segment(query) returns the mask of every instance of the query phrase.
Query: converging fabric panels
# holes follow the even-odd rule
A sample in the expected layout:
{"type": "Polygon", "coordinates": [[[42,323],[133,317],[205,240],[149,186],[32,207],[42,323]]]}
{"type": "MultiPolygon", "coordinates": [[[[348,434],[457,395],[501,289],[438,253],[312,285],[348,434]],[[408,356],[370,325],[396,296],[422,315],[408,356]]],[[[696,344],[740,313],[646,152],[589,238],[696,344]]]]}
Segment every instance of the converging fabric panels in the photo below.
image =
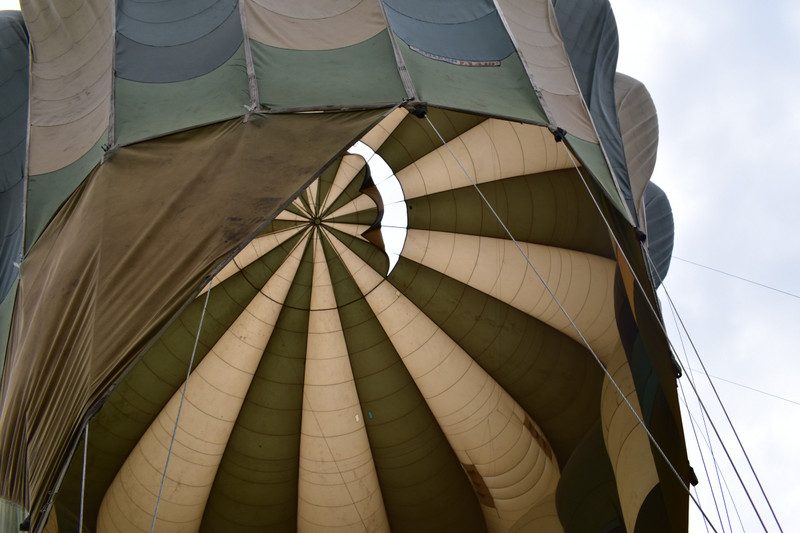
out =
{"type": "Polygon", "coordinates": [[[616,72],[616,30],[608,3],[582,0],[569,2],[360,0],[303,2],[275,0],[23,2],[21,13],[4,12],[0,18],[2,165],[2,242],[0,502],[3,532],[24,523],[43,531],[176,531],[685,531],[688,471],[675,389],[676,373],[663,332],[654,291],[669,266],[673,223],[666,195],[650,182],[658,136],[655,108],[642,84],[616,72]]]}

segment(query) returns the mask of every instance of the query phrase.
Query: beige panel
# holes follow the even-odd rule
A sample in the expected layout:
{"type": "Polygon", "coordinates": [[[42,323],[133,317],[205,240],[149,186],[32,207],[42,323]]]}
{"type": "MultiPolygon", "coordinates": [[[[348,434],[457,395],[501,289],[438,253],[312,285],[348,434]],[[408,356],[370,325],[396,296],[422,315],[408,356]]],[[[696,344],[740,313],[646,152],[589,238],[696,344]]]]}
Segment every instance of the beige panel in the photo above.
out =
{"type": "Polygon", "coordinates": [[[327,219],[338,217],[349,214],[376,208],[375,202],[367,195],[359,195],[352,201],[326,216],[327,219]]]}
{"type": "Polygon", "coordinates": [[[470,181],[457,162],[462,164],[469,175],[477,184],[517,176],[573,167],[572,163],[565,150],[559,149],[548,129],[538,126],[521,124],[495,119],[489,119],[464,133],[444,146],[437,149],[396,173],[407,199],[470,185],[470,181]],[[451,149],[458,161],[450,154],[451,149]]]}
{"type": "Polygon", "coordinates": [[[557,125],[572,134],[587,141],[598,142],[589,112],[584,103],[560,34],[554,8],[550,0],[494,0],[496,5],[526,69],[533,82],[540,92],[544,105],[557,125]]]}
{"type": "Polygon", "coordinates": [[[347,153],[341,158],[341,162],[328,193],[322,204],[324,210],[335,201],[358,173],[363,169],[366,164],[366,160],[361,155],[351,154],[347,153]]]}
{"type": "Polygon", "coordinates": [[[652,175],[656,161],[658,141],[658,120],[655,106],[649,93],[643,84],[637,80],[617,72],[615,79],[615,87],[616,103],[625,155],[633,198],[636,206],[640,227],[646,228],[644,201],[644,193],[652,175]]]}
{"type": "Polygon", "coordinates": [[[312,293],[312,310],[309,317],[308,345],[305,372],[298,495],[298,531],[343,531],[388,532],[389,528],[354,381],[325,258],[318,240],[315,249],[314,278],[312,293]]]}
{"type": "Polygon", "coordinates": [[[111,84],[111,69],[113,52],[111,3],[100,0],[74,0],[57,4],[44,0],[32,0],[22,5],[31,38],[34,61],[31,68],[31,105],[30,116],[31,130],[29,172],[34,176],[63,168],[85,154],[97,141],[109,123],[111,84]]]}
{"type": "MultiPolygon", "coordinates": [[[[346,247],[337,242],[337,250],[405,364],[454,451],[467,470],[474,468],[491,495],[492,505],[482,502],[482,509],[491,531],[506,531],[531,508],[555,493],[559,477],[559,471],[551,449],[540,429],[529,419],[523,409],[464,351],[419,309],[346,247]]],[[[555,514],[554,499],[549,499],[552,505],[548,514],[555,514]]]]}
{"type": "MultiPolygon", "coordinates": [[[[296,234],[297,229],[292,229],[279,232],[270,233],[252,240],[249,244],[236,255],[231,261],[226,264],[214,278],[211,285],[217,286],[231,276],[237,273],[256,260],[260,258],[296,234]]],[[[209,285],[206,285],[199,294],[203,295],[208,289],[209,285]]]]}
{"type": "Polygon", "coordinates": [[[336,229],[359,239],[366,240],[361,235],[370,227],[365,225],[354,224],[334,223],[326,222],[325,224],[330,227],[336,229]]]}
{"type": "Polygon", "coordinates": [[[394,110],[359,140],[364,143],[375,151],[377,151],[396,128],[408,115],[408,111],[401,107],[399,107],[394,110]]]}
{"type": "Polygon", "coordinates": [[[246,0],[247,28],[249,37],[259,42],[279,48],[301,50],[324,50],[340,48],[357,44],[367,40],[386,28],[385,22],[378,0],[318,0],[304,3],[285,0],[246,0]]]}
{"type": "MultiPolygon", "coordinates": [[[[580,337],[515,245],[509,240],[450,233],[408,230],[403,256],[432,268],[515,307],[560,331],[582,344],[580,337]]],[[[615,318],[613,288],[615,263],[609,259],[575,251],[527,243],[519,243],[525,253],[599,357],[604,360],[619,350],[619,341],[615,318]]]]}
{"type": "MultiPolygon", "coordinates": [[[[643,501],[659,481],[647,434],[608,377],[604,381],[601,396],[601,417],[604,437],[608,454],[614,470],[624,521],[628,531],[633,531],[643,501]]],[[[641,418],[641,410],[636,393],[632,375],[624,352],[619,350],[613,359],[606,364],[609,373],[636,411],[637,415],[641,418]]]]}
{"type": "MultiPolygon", "coordinates": [[[[299,245],[191,374],[183,406],[158,514],[157,531],[198,531],[207,499],[230,434],[281,309],[303,252],[303,247],[299,245]]],[[[102,503],[98,517],[98,531],[149,531],[173,429],[183,390],[182,386],[172,397],[139,441],[110,486],[102,503]]]]}

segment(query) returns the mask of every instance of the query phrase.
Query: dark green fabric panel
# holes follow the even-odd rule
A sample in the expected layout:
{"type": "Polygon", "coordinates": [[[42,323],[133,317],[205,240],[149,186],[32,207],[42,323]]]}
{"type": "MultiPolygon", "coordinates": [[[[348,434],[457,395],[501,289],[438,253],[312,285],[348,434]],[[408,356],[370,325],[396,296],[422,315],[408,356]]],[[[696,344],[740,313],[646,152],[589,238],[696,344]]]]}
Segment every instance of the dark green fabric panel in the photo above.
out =
{"type": "MultiPolygon", "coordinates": [[[[190,304],[130,371],[110,396],[90,426],[90,443],[87,459],[88,480],[85,494],[86,522],[93,530],[100,505],[108,487],[130,452],[170,398],[183,385],[206,298],[201,296],[190,304]]],[[[207,309],[197,346],[194,366],[197,366],[277,269],[299,239],[297,235],[211,290],[207,309]]],[[[77,453],[73,458],[56,501],[59,516],[67,517],[79,508],[79,501],[82,457],[77,453]]]]}
{"type": "Polygon", "coordinates": [[[75,162],[59,170],[44,174],[30,176],[28,182],[26,205],[26,214],[24,246],[26,253],[36,241],[60,206],[78,187],[102,158],[103,151],[101,147],[107,142],[107,135],[105,131],[90,150],[75,162]]]}
{"type": "Polygon", "coordinates": [[[635,212],[617,111],[615,93],[615,79],[619,45],[616,22],[609,0],[553,0],[555,11],[564,44],[583,97],[590,111],[594,124],[629,208],[635,212]]]}
{"type": "Polygon", "coordinates": [[[652,436],[681,476],[682,483],[677,478],[656,447],[651,442],[651,449],[660,481],[658,498],[654,498],[642,507],[637,523],[637,531],[646,531],[648,527],[639,525],[651,523],[644,516],[654,517],[653,527],[660,526],[663,517],[668,517],[672,530],[681,530],[688,519],[688,502],[684,487],[689,483],[689,467],[680,415],[677,409],[676,372],[669,347],[656,318],[652,316],[645,299],[638,287],[634,288],[635,313],[631,307],[619,272],[615,284],[616,315],[619,332],[631,369],[644,423],[652,436]]]}
{"type": "MultiPolygon", "coordinates": [[[[571,249],[610,258],[614,257],[608,233],[600,216],[573,168],[482,183],[480,190],[514,237],[519,241],[571,249]]],[[[407,200],[409,228],[460,233],[506,239],[507,234],[473,186],[469,186],[407,200]]]]}
{"type": "Polygon", "coordinates": [[[393,532],[485,531],[482,514],[474,491],[464,471],[402,361],[355,283],[329,243],[323,241],[334,290],[368,436],[390,526],[393,532]]]}
{"type": "Polygon", "coordinates": [[[201,531],[296,531],[300,438],[306,351],[313,266],[313,245],[309,239],[290,289],[243,404],[218,470],[203,518],[201,531]]]}
{"type": "Polygon", "coordinates": [[[586,141],[574,136],[567,134],[565,138],[567,145],[578,161],[583,167],[581,171],[587,180],[591,177],[600,184],[604,193],[613,203],[616,209],[625,214],[625,206],[609,170],[607,162],[599,145],[586,141]],[[589,175],[586,174],[586,168],[589,172],[589,175]]]}
{"type": "Polygon", "coordinates": [[[661,484],[657,484],[645,498],[640,510],[638,518],[634,527],[634,533],[669,533],[677,531],[688,531],[688,522],[676,524],[670,522],[670,518],[665,511],[663,504],[664,494],[663,496],[661,484]]]}
{"type": "Polygon", "coordinates": [[[324,201],[331,190],[332,185],[341,164],[342,160],[338,160],[330,165],[320,176],[318,180],[318,187],[316,193],[316,204],[315,206],[316,212],[320,212],[322,206],[324,201]]]}
{"type": "Polygon", "coordinates": [[[328,106],[361,106],[373,104],[395,104],[401,102],[406,96],[397,68],[388,33],[384,30],[366,41],[338,49],[317,51],[281,49],[250,40],[258,82],[260,103],[267,108],[282,108],[328,106]]]}
{"type": "Polygon", "coordinates": [[[489,116],[506,117],[539,124],[548,124],[546,117],[518,55],[514,53],[503,59],[500,66],[466,66],[456,65],[424,56],[413,50],[398,37],[397,42],[420,99],[430,104],[447,108],[485,114],[489,116]]]}
{"type": "Polygon", "coordinates": [[[562,469],[560,480],[556,495],[558,513],[565,533],[602,532],[624,531],[624,523],[612,465],[607,454],[601,423],[599,418],[586,434],[562,469]]]}
{"type": "MultiPolygon", "coordinates": [[[[443,145],[438,136],[425,119],[409,115],[396,128],[378,149],[377,152],[385,161],[395,173],[410,165],[422,157],[443,145]]],[[[449,141],[486,120],[486,117],[442,109],[429,106],[427,115],[445,141],[449,141]]]]}
{"type": "Polygon", "coordinates": [[[365,181],[369,172],[369,167],[365,165],[353,178],[330,205],[321,214],[323,218],[339,209],[352,201],[361,194],[360,190],[365,181]]]}
{"type": "Polygon", "coordinates": [[[325,222],[336,223],[359,224],[369,226],[376,222],[378,214],[377,208],[372,208],[336,217],[330,217],[325,222]]]}
{"type": "MultiPolygon", "coordinates": [[[[603,374],[592,357],[582,346],[530,316],[502,302],[435,271],[402,257],[387,279],[418,307],[463,349],[513,397],[543,430],[562,466],[599,415],[599,403],[603,374]]],[[[337,236],[375,269],[381,268],[372,245],[337,232],[337,236]]]]}
{"type": "Polygon", "coordinates": [[[183,81],[168,83],[149,83],[119,78],[115,80],[115,130],[116,142],[122,145],[200,125],[219,121],[245,114],[249,99],[248,85],[243,47],[240,46],[228,60],[209,73],[183,81]]]}

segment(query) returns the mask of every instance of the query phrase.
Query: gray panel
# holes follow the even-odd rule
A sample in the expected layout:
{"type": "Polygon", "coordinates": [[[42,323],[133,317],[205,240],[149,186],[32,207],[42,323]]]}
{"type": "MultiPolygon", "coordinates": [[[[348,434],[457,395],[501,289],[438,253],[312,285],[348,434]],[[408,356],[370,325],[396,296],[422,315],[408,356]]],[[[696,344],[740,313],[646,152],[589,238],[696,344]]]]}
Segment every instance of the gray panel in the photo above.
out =
{"type": "Polygon", "coordinates": [[[18,267],[14,264],[20,262],[23,232],[24,174],[26,150],[29,64],[28,37],[21,13],[17,11],[0,11],[0,301],[4,298],[17,277],[18,267]]]}
{"type": "Polygon", "coordinates": [[[647,231],[647,246],[657,274],[653,276],[657,287],[667,274],[670,265],[674,241],[674,221],[671,206],[665,192],[650,181],[645,191],[645,208],[647,231]]]}
{"type": "Polygon", "coordinates": [[[428,3],[424,3],[427,16],[421,17],[422,8],[414,9],[416,2],[406,5],[394,1],[386,2],[386,11],[392,30],[406,43],[431,54],[453,59],[479,61],[494,61],[502,59],[514,52],[514,47],[492,3],[485,0],[474,0],[455,2],[451,1],[441,3],[446,9],[429,10],[428,3]]]}
{"type": "Polygon", "coordinates": [[[238,0],[196,0],[192,2],[176,1],[161,2],[157,3],[122,0],[119,6],[117,22],[118,33],[141,44],[156,46],[173,46],[190,42],[204,37],[223,23],[237,8],[238,0]]]}
{"type": "Polygon", "coordinates": [[[589,108],[593,121],[625,199],[632,213],[635,213],[616,108],[614,84],[619,45],[616,22],[608,0],[553,0],[564,43],[583,96],[589,108]]]}
{"type": "MultiPolygon", "coordinates": [[[[182,42],[174,46],[154,46],[138,42],[122,34],[117,35],[117,46],[116,73],[118,77],[134,81],[157,83],[182,81],[194,78],[212,71],[227,61],[236,51],[243,41],[240,17],[238,9],[233,9],[225,20],[199,38],[182,42]]],[[[190,38],[193,34],[189,26],[181,22],[175,25],[176,31],[184,38],[190,38]]],[[[172,33],[172,24],[167,24],[155,29],[165,33],[172,33]]],[[[217,11],[208,11],[209,18],[205,21],[216,21],[217,11]]],[[[204,20],[204,16],[197,19],[204,20]]]]}

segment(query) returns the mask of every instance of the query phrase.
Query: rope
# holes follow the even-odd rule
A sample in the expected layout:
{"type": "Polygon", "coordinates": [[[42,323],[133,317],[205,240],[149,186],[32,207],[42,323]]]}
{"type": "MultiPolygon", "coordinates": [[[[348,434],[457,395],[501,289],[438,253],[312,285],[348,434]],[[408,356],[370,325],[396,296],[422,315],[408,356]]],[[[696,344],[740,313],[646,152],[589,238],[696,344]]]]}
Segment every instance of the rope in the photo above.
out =
{"type": "MultiPolygon", "coordinates": [[[[610,234],[617,245],[619,251],[629,268],[639,288],[646,294],[646,292],[641,282],[633,269],[631,264],[610,225],[598,203],[591,191],[586,180],[580,170],[570,151],[567,148],[566,152],[572,161],[576,171],[580,177],[591,198],[602,218],[610,234]]],[[[783,531],[777,518],[770,502],[765,493],[762,485],[756,474],[747,454],[742,445],[735,428],[734,428],[725,408],[720,399],[712,382],[712,389],[713,389],[729,423],[745,456],[753,474],[754,475],[764,497],[781,532],[783,531]]],[[[715,432],[727,455],[730,462],[740,480],[740,484],[744,489],[752,506],[756,513],[765,531],[767,530],[760,515],[741,478],[736,468],[730,455],[724,445],[715,426],[712,421],[712,428],[714,428],[715,432]]],[[[648,305],[648,306],[655,316],[659,316],[649,298],[644,298],[648,305]]],[[[656,320],[657,323],[667,339],[670,339],[661,320],[656,320]]],[[[690,342],[691,343],[695,353],[702,364],[702,360],[700,360],[699,353],[688,335],[688,330],[683,326],[686,332],[690,342]]],[[[695,501],[687,487],[687,492],[703,515],[705,518],[705,515],[696,500],[695,501]]],[[[646,247],[644,247],[644,253],[648,258],[650,264],[653,265],[652,259],[649,256],[646,247]]],[[[689,380],[693,388],[698,399],[698,401],[700,397],[693,383],[689,380]]],[[[708,415],[708,412],[702,402],[700,401],[701,405],[708,415]]],[[[682,485],[686,488],[686,486],[680,478],[679,479],[682,485]]],[[[704,370],[708,376],[708,373],[704,366],[704,370]]],[[[673,472],[676,473],[673,466],[673,472]]],[[[662,287],[663,285],[663,279],[662,281],[662,287]]]]}
{"type": "Polygon", "coordinates": [[[159,507],[165,483],[167,471],[178,428],[179,420],[189,381],[202,327],[213,282],[213,277],[209,284],[196,336],[183,388],[169,447],[164,469],[151,524],[150,533],[154,532],[159,507]]]}
{"type": "Polygon", "coordinates": [[[719,273],[742,281],[783,294],[789,296],[800,299],[800,295],[774,287],[740,276],[702,264],[675,256],[673,254],[672,258],[687,263],[719,273]]]}
{"type": "Polygon", "coordinates": [[[552,298],[586,347],[610,381],[618,393],[647,435],[650,441],[658,451],[672,471],[683,488],[709,523],[710,521],[672,463],[645,424],[628,399],[583,335],[571,317],[535,267],[527,255],[483,194],[465,168],[427,116],[425,115],[426,120],[454,159],[486,205],[490,210],[507,235],[512,241],[552,298]]]}
{"type": "Polygon", "coordinates": [[[85,428],[83,456],[80,499],[79,516],[79,526],[78,531],[82,533],[83,529],[84,503],[87,458],[88,436],[89,426],[87,421],[85,428]]]}
{"type": "MultiPolygon", "coordinates": [[[[784,532],[760,480],[726,409],[694,342],[664,283],[660,280],[664,292],[671,307],[674,311],[680,326],[686,335],[691,347],[701,366],[703,374],[705,375],[742,452],[751,471],[766,502],[779,530],[784,532]]],[[[764,530],[768,530],[726,446],[712,420],[711,425],[744,491],[764,530]]],[[[710,415],[692,379],[688,379],[703,411],[710,421],[710,415]]],[[[652,267],[653,261],[645,247],[645,255],[652,267]]],[[[681,366],[686,374],[686,365],[679,360],[681,366]]]]}

